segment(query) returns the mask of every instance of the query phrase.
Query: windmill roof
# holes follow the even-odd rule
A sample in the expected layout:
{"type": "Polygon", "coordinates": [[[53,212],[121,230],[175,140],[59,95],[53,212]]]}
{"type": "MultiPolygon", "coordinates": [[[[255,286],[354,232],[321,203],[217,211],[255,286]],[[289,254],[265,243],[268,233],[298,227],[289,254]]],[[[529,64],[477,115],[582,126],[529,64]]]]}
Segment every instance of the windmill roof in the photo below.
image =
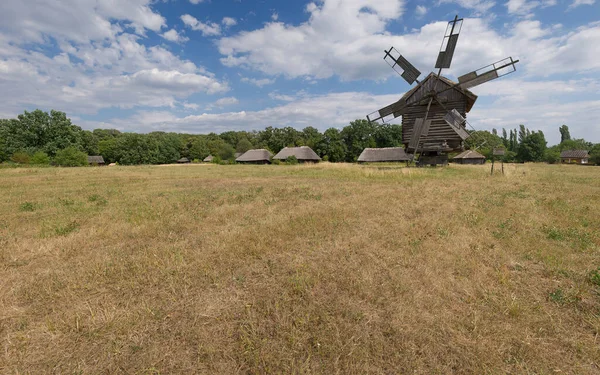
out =
{"type": "Polygon", "coordinates": [[[453,159],[485,159],[485,156],[484,156],[476,151],[472,150],[467,150],[453,157],[453,159]]]}
{"type": "Polygon", "coordinates": [[[365,148],[358,158],[358,162],[380,162],[403,161],[410,161],[410,156],[406,154],[405,150],[400,147],[388,147],[386,148],[365,148]]]}
{"type": "Polygon", "coordinates": [[[566,150],[561,152],[560,157],[563,158],[589,158],[589,156],[588,151],[584,150],[566,150]]]}
{"type": "Polygon", "coordinates": [[[263,161],[270,161],[271,157],[273,156],[272,153],[265,149],[256,149],[252,150],[249,150],[237,158],[236,159],[237,162],[242,162],[263,161]]]}
{"type": "Polygon", "coordinates": [[[87,159],[88,163],[93,164],[104,164],[105,162],[102,156],[88,156],[87,159]]]}
{"type": "Polygon", "coordinates": [[[291,156],[295,156],[298,160],[311,161],[320,161],[321,159],[310,147],[306,146],[299,147],[285,147],[278,153],[273,157],[275,159],[284,160],[291,156]]]}
{"type": "MultiPolygon", "coordinates": [[[[432,72],[425,78],[421,81],[414,87],[403,95],[399,101],[403,101],[405,102],[417,92],[428,80],[433,79],[438,79],[445,84],[450,87],[451,86],[457,85],[457,83],[441,75],[438,77],[436,73],[432,72]]],[[[467,89],[463,89],[458,86],[452,88],[457,91],[462,93],[467,99],[466,112],[469,112],[472,107],[477,99],[477,95],[467,89]]]]}

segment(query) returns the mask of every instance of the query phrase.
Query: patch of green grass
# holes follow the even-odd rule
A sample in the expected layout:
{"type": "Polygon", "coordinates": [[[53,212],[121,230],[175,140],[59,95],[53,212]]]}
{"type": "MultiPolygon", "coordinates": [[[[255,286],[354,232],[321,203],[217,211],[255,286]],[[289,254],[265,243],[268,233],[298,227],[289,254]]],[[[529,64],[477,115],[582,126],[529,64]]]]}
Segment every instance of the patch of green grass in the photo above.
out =
{"type": "Polygon", "coordinates": [[[588,279],[592,284],[600,287],[600,267],[597,268],[597,269],[590,272],[588,278],[588,279]]]}
{"type": "Polygon", "coordinates": [[[93,194],[93,195],[88,196],[88,201],[94,203],[95,203],[100,206],[102,205],[106,205],[108,202],[109,201],[105,198],[97,194],[93,194]]]}
{"type": "Polygon", "coordinates": [[[24,202],[19,206],[19,210],[22,212],[32,212],[36,210],[37,206],[35,203],[29,202],[24,202]]]}
{"type": "Polygon", "coordinates": [[[55,234],[61,236],[65,236],[71,233],[79,230],[80,224],[75,221],[71,221],[71,222],[65,225],[61,225],[55,228],[55,234]]]}

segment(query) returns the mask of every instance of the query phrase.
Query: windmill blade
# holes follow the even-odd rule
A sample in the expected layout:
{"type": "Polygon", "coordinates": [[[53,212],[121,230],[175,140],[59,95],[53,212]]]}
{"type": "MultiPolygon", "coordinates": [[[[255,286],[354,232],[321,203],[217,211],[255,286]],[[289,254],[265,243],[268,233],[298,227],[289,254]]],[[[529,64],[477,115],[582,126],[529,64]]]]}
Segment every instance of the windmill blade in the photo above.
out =
{"type": "Polygon", "coordinates": [[[386,123],[385,118],[391,115],[395,118],[400,116],[404,113],[403,111],[408,105],[404,100],[400,100],[397,102],[393,103],[374,112],[368,115],[367,116],[368,121],[373,122],[379,122],[386,123]]]}
{"type": "Polygon", "coordinates": [[[462,27],[463,19],[459,19],[456,15],[454,20],[449,22],[444,36],[438,57],[436,63],[435,68],[440,69],[446,68],[450,68],[453,56],[457,43],[460,31],[462,27]]]}
{"type": "Polygon", "coordinates": [[[414,125],[412,134],[409,142],[408,149],[416,151],[420,143],[420,139],[427,136],[432,120],[426,120],[422,118],[417,118],[414,125]]]}
{"type": "Polygon", "coordinates": [[[464,124],[466,123],[466,119],[454,108],[445,115],[444,119],[448,125],[452,128],[463,141],[467,139],[470,135],[465,129],[464,124]]]}
{"type": "Polygon", "coordinates": [[[417,80],[421,73],[417,68],[416,68],[407,60],[392,46],[388,52],[386,49],[384,60],[408,83],[412,85],[417,80]],[[402,74],[398,71],[397,67],[400,67],[402,70],[402,74]]]}
{"type": "Polygon", "coordinates": [[[516,68],[515,64],[519,62],[519,60],[513,60],[512,57],[509,57],[491,64],[477,70],[458,77],[459,85],[462,89],[467,89],[484,83],[506,75],[515,72],[516,68]]]}

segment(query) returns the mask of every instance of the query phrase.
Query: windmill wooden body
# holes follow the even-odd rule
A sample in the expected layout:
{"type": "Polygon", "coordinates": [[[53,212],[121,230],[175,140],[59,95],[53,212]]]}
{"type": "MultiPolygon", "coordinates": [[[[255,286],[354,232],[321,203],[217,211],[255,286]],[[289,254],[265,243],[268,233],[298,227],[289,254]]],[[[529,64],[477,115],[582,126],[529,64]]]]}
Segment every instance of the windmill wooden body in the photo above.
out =
{"type": "Polygon", "coordinates": [[[413,160],[419,153],[418,165],[436,164],[447,164],[448,152],[464,150],[464,142],[470,135],[466,128],[466,115],[471,109],[478,97],[468,89],[475,86],[516,71],[515,65],[518,61],[509,57],[459,77],[457,83],[441,75],[442,69],[449,68],[457,43],[463,20],[456,16],[454,20],[449,22],[436,63],[437,74],[432,72],[421,81],[417,80],[421,73],[392,47],[385,52],[384,60],[410,84],[417,82],[416,86],[403,95],[398,101],[368,115],[367,120],[382,122],[402,116],[402,142],[413,160]]]}

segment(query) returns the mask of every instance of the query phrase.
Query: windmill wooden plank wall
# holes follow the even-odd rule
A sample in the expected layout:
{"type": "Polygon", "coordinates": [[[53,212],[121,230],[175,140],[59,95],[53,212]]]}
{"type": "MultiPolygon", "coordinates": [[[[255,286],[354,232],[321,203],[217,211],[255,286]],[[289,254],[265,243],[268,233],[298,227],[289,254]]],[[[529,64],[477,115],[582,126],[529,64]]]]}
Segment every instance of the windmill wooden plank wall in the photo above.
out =
{"type": "MultiPolygon", "coordinates": [[[[427,135],[421,139],[424,150],[439,150],[441,143],[447,142],[448,148],[456,150],[461,149],[463,139],[453,130],[443,118],[448,112],[448,108],[456,109],[464,118],[475,101],[477,97],[473,94],[456,88],[445,91],[451,85],[443,79],[438,79],[433,73],[412,90],[406,93],[403,98],[409,104],[415,104],[433,90],[437,92],[442,92],[437,97],[444,107],[435,101],[431,105],[428,117],[431,122],[427,135]]],[[[421,118],[427,109],[428,101],[424,100],[421,105],[411,105],[404,108],[402,112],[402,142],[407,148],[411,140],[416,119],[421,118]]]]}

